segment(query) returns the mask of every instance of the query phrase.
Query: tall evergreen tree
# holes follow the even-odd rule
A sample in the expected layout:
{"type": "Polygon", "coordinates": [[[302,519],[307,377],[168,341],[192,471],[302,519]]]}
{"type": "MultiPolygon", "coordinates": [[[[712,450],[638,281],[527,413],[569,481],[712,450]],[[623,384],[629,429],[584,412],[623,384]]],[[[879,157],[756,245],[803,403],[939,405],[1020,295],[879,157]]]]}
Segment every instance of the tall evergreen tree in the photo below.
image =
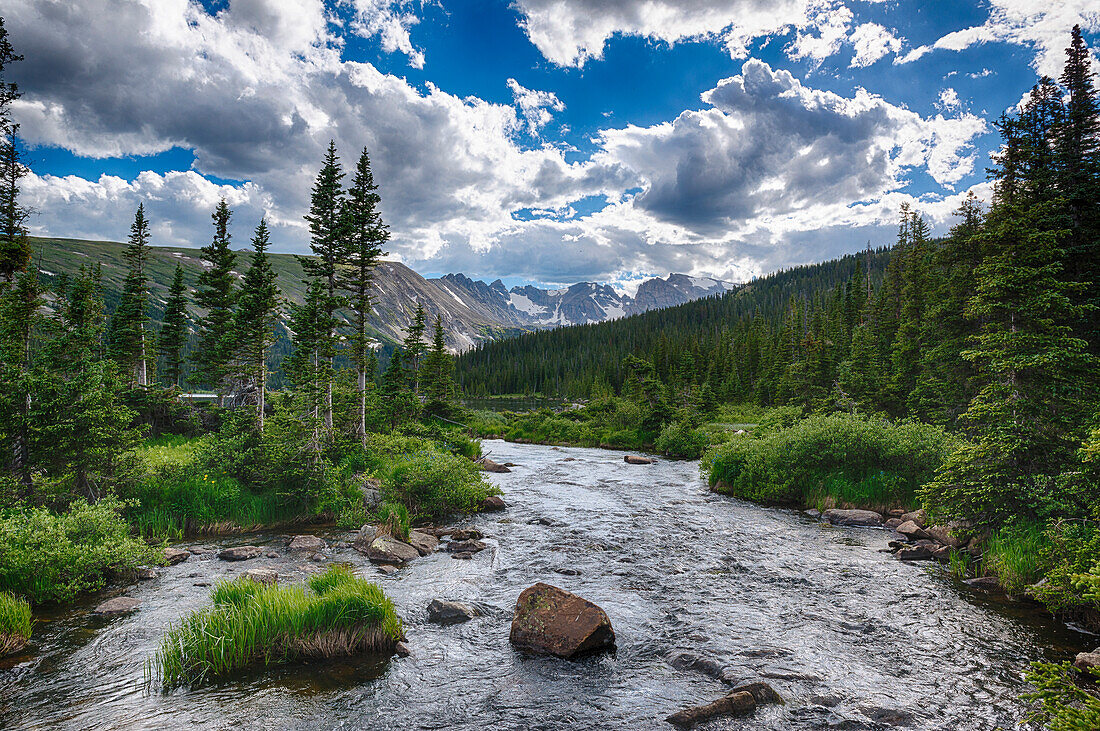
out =
{"type": "Polygon", "coordinates": [[[206,310],[206,315],[199,320],[197,344],[191,355],[195,379],[215,389],[220,405],[224,396],[225,382],[236,349],[233,312],[236,298],[233,269],[237,258],[230,248],[230,234],[228,230],[231,213],[226,201],[222,198],[212,215],[215,231],[212,243],[201,248],[201,256],[209,265],[198,275],[197,304],[206,310]]]}
{"type": "Polygon", "coordinates": [[[919,371],[921,355],[925,348],[922,338],[925,313],[925,300],[929,286],[928,272],[931,245],[928,234],[928,227],[920,216],[911,211],[909,227],[909,239],[902,264],[900,294],[902,304],[899,315],[898,326],[891,352],[891,385],[900,414],[916,384],[919,371]]]}
{"type": "Polygon", "coordinates": [[[323,384],[319,374],[323,366],[322,357],[327,336],[332,327],[326,309],[326,292],[321,279],[309,280],[303,304],[290,304],[290,326],[293,350],[283,363],[283,368],[295,387],[295,399],[304,412],[304,417],[312,424],[311,459],[315,464],[320,459],[321,443],[318,427],[322,422],[320,414],[324,398],[323,384]]]}
{"type": "Polygon", "coordinates": [[[426,413],[438,415],[450,414],[453,410],[453,403],[456,393],[456,388],[453,377],[453,358],[446,348],[441,314],[437,315],[434,326],[432,343],[424,358],[421,377],[426,402],[425,409],[426,413]]]}
{"type": "Polygon", "coordinates": [[[425,330],[425,314],[422,303],[418,301],[414,315],[406,331],[406,336],[402,346],[403,360],[407,373],[409,387],[414,395],[419,398],[420,392],[420,374],[425,345],[423,338],[425,330]]]}
{"type": "Polygon", "coordinates": [[[320,170],[312,188],[310,209],[305,218],[309,225],[313,257],[298,257],[306,275],[321,282],[324,289],[323,310],[331,329],[323,336],[320,349],[321,364],[318,375],[321,379],[324,396],[323,419],[326,430],[332,430],[332,393],[335,374],[334,361],[338,338],[335,313],[345,303],[339,292],[339,281],[342,267],[348,263],[348,231],[341,180],[343,176],[334,141],[330,141],[320,170]]]}
{"type": "Polygon", "coordinates": [[[18,125],[11,121],[10,106],[20,95],[16,84],[8,80],[8,67],[23,58],[14,52],[2,17],[0,17],[0,283],[10,283],[17,274],[25,269],[30,260],[31,250],[27,236],[26,223],[29,213],[19,202],[19,182],[29,172],[21,160],[18,143],[18,125]]]}
{"type": "Polygon", "coordinates": [[[146,218],[143,204],[139,203],[131,228],[128,245],[124,255],[128,265],[128,270],[118,306],[111,319],[108,337],[108,352],[123,371],[131,374],[131,383],[143,388],[148,385],[148,355],[149,351],[148,314],[148,275],[146,269],[148,259],[149,223],[146,218]]]}
{"type": "Polygon", "coordinates": [[[351,360],[357,369],[359,404],[357,431],[360,439],[365,445],[366,435],[367,388],[368,374],[374,354],[374,342],[368,331],[369,318],[372,312],[372,295],[373,273],[380,257],[384,255],[382,248],[390,235],[378,209],[380,201],[370,164],[368,153],[364,148],[357,164],[354,178],[344,203],[345,224],[348,240],[347,266],[340,280],[341,287],[348,292],[353,327],[351,360]]]}
{"type": "Polygon", "coordinates": [[[32,369],[32,337],[39,311],[43,303],[39,276],[36,270],[25,270],[17,275],[10,286],[0,289],[0,429],[13,476],[22,487],[25,495],[29,495],[32,488],[31,428],[33,421],[31,413],[33,388],[32,369]]]}
{"type": "Polygon", "coordinates": [[[391,430],[395,429],[401,421],[411,415],[419,403],[408,389],[402,351],[398,349],[393,352],[388,365],[382,376],[382,381],[379,395],[382,406],[391,430]]]}
{"type": "Polygon", "coordinates": [[[177,264],[169,291],[158,339],[159,354],[165,361],[165,379],[170,386],[179,387],[181,382],[182,368],[184,363],[183,350],[187,344],[189,335],[187,305],[187,290],[184,280],[184,271],[181,265],[177,264]]]}
{"type": "Polygon", "coordinates": [[[249,268],[244,277],[238,297],[235,326],[236,336],[245,371],[257,389],[257,427],[262,434],[264,427],[264,413],[266,400],[267,368],[267,356],[275,340],[275,327],[277,322],[279,291],[276,283],[277,277],[268,259],[269,233],[265,218],[260,220],[252,240],[253,251],[249,268]]]}

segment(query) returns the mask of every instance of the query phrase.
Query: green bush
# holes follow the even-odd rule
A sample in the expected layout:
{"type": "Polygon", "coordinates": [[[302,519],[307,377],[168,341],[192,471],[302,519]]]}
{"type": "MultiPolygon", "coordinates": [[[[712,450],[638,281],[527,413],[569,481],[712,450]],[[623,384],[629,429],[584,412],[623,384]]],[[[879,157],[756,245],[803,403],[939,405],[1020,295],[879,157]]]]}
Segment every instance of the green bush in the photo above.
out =
{"type": "Polygon", "coordinates": [[[1100,523],[1093,520],[1067,520],[1053,522],[1046,532],[1046,542],[1042,550],[1041,560],[1045,568],[1045,581],[1031,589],[1030,593],[1042,601],[1054,612],[1076,613],[1081,611],[1092,612],[1100,616],[1100,597],[1088,589],[1092,581],[1087,577],[1100,575],[1100,523]]]}
{"type": "Polygon", "coordinates": [[[1038,710],[1029,716],[1028,720],[1039,724],[1050,731],[1093,731],[1100,728],[1100,697],[1097,692],[1097,683],[1100,679],[1100,672],[1093,670],[1091,678],[1077,683],[1076,672],[1068,662],[1055,664],[1051,663],[1034,662],[1025,678],[1036,688],[1036,692],[1025,695],[1023,699],[1040,704],[1038,710]]]}
{"type": "Polygon", "coordinates": [[[689,422],[680,421],[669,425],[662,430],[656,441],[655,446],[657,451],[669,457],[693,459],[701,456],[709,444],[708,434],[700,428],[693,428],[689,422]]]}
{"type": "Polygon", "coordinates": [[[56,513],[44,508],[13,509],[0,516],[0,590],[25,597],[33,603],[70,601],[81,593],[102,590],[111,575],[134,570],[138,567],[164,561],[159,550],[132,536],[128,525],[119,515],[124,506],[114,499],[105,499],[93,506],[81,501],[74,502],[67,513],[56,513]]]}
{"type": "Polygon", "coordinates": [[[431,449],[400,456],[396,459],[383,483],[383,494],[387,501],[403,504],[412,517],[438,520],[452,513],[466,513],[475,511],[483,500],[496,491],[484,479],[477,465],[470,460],[445,452],[431,449]]]}
{"type": "Polygon", "coordinates": [[[917,488],[929,480],[955,441],[940,428],[907,421],[894,423],[845,414],[813,415],[786,425],[795,412],[776,408],[752,437],[737,438],[706,452],[701,467],[714,489],[752,500],[822,506],[846,505],[881,509],[914,503],[917,488]]]}
{"type": "Polygon", "coordinates": [[[22,649],[31,635],[32,629],[32,619],[31,610],[28,602],[5,592],[0,592],[0,657],[7,655],[22,649]]]}
{"type": "Polygon", "coordinates": [[[355,576],[347,566],[331,566],[327,572],[311,578],[308,586],[265,586],[245,577],[219,583],[212,593],[213,606],[194,612],[168,631],[147,670],[167,686],[208,681],[256,664],[265,666],[302,660],[315,660],[366,653],[389,653],[404,633],[394,605],[377,585],[355,576]]]}

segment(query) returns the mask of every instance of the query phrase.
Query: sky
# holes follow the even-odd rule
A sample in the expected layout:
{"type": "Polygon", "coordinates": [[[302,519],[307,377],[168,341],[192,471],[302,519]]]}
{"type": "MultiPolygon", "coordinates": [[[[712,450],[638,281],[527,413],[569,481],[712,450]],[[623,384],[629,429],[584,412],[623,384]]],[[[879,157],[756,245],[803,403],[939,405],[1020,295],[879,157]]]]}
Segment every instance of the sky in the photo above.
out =
{"type": "Polygon", "coordinates": [[[267,217],[276,251],[306,253],[309,191],[329,141],[335,140],[346,171],[368,150],[391,235],[389,254],[429,277],[451,272],[508,283],[608,282],[628,291],[645,277],[677,272],[736,281],[892,242],[900,204],[909,202],[942,234],[968,190],[987,200],[989,155],[999,145],[994,121],[1016,105],[1041,75],[1059,76],[1071,27],[1079,22],[1091,47],[1100,38],[1100,0],[885,0],[237,0],[5,0],[2,12],[14,47],[26,58],[9,71],[25,95],[13,106],[31,173],[23,182],[23,201],[34,209],[32,234],[124,241],[138,203],[144,202],[156,245],[203,246],[213,235],[210,214],[221,197],[230,202],[234,245],[244,249],[259,218],[267,217]]]}

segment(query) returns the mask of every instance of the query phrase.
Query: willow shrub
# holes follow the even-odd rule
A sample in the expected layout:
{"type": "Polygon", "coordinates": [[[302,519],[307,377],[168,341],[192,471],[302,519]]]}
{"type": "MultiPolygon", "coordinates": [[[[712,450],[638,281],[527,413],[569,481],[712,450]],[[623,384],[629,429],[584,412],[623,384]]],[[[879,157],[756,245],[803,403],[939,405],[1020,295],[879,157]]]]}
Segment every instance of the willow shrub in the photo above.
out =
{"type": "Polygon", "coordinates": [[[31,609],[27,601],[4,592],[0,592],[0,657],[16,652],[24,647],[31,635],[32,627],[31,609]]]}
{"type": "Polygon", "coordinates": [[[405,506],[413,520],[420,518],[438,520],[455,513],[475,512],[486,497],[499,491],[486,482],[478,466],[468,459],[434,449],[427,449],[395,457],[383,481],[383,494],[387,502],[398,503],[405,506]]]}
{"type": "Polygon", "coordinates": [[[954,440],[941,428],[908,421],[898,423],[846,414],[810,415],[759,430],[757,437],[741,436],[710,450],[704,456],[701,468],[715,490],[757,501],[808,505],[834,505],[877,508],[914,505],[916,490],[932,478],[936,469],[953,447],[954,440]]]}
{"type": "Polygon", "coordinates": [[[32,603],[69,601],[82,593],[101,590],[112,575],[128,573],[140,566],[162,562],[163,558],[158,549],[133,536],[129,526],[120,515],[122,504],[112,499],[105,499],[93,505],[80,501],[74,502],[66,513],[56,513],[45,508],[14,509],[0,515],[0,590],[25,597],[32,603]]]}
{"type": "Polygon", "coordinates": [[[193,612],[167,631],[160,648],[150,662],[147,672],[165,685],[196,684],[217,679],[254,665],[268,666],[304,660],[319,660],[370,653],[389,654],[403,635],[402,625],[392,602],[377,585],[355,576],[350,567],[335,565],[322,574],[311,577],[307,586],[265,586],[246,577],[219,583],[212,592],[213,606],[193,612]]]}

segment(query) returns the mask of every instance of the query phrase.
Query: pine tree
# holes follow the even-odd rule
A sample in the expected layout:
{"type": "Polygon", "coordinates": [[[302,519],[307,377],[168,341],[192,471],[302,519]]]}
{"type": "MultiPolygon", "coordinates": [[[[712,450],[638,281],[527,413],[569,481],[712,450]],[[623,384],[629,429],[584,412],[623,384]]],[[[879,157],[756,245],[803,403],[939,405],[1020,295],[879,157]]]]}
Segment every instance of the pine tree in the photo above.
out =
{"type": "Polygon", "coordinates": [[[1085,336],[1095,354],[1100,353],[1100,110],[1091,65],[1091,55],[1083,40],[1080,27],[1075,25],[1072,32],[1071,43],[1066,50],[1067,61],[1060,81],[1069,94],[1062,125],[1057,136],[1057,157],[1060,176],[1059,191],[1067,200],[1072,230],[1066,245],[1067,270],[1074,280],[1084,284],[1080,302],[1095,309],[1086,314],[1085,336]]]}
{"type": "Polygon", "coordinates": [[[402,346],[403,360],[407,373],[408,384],[414,396],[419,398],[420,394],[421,367],[424,350],[423,336],[425,329],[425,314],[422,303],[418,301],[415,313],[406,331],[406,336],[402,346]]]}
{"type": "Polygon", "coordinates": [[[268,353],[275,340],[275,327],[277,322],[279,290],[276,283],[277,276],[272,268],[266,252],[269,245],[269,233],[265,218],[260,220],[252,240],[253,252],[248,270],[244,277],[238,297],[238,305],[234,327],[245,370],[257,389],[257,428],[262,433],[264,429],[264,415],[267,379],[268,375],[267,360],[268,353]]]}
{"type": "Polygon", "coordinates": [[[374,269],[383,253],[382,248],[390,236],[378,209],[380,199],[371,169],[368,153],[364,148],[357,165],[354,178],[345,200],[344,211],[349,247],[346,270],[340,280],[341,287],[348,292],[353,327],[351,360],[358,370],[359,408],[357,430],[361,442],[365,444],[366,436],[367,384],[371,361],[375,358],[373,340],[368,333],[368,324],[372,309],[371,291],[374,269]]]}
{"type": "Polygon", "coordinates": [[[200,249],[202,257],[209,265],[198,276],[197,304],[206,310],[206,315],[199,320],[197,343],[191,357],[194,367],[194,378],[216,390],[220,406],[224,397],[225,379],[229,374],[231,362],[236,349],[233,324],[234,318],[235,293],[233,268],[237,257],[230,249],[230,236],[228,229],[231,213],[226,201],[222,198],[212,215],[215,231],[212,243],[200,249]]]}
{"type": "Polygon", "coordinates": [[[952,454],[926,492],[926,501],[950,514],[997,525],[1013,515],[1035,515],[1040,512],[1048,483],[1079,445],[1087,410],[1095,397],[1094,362],[1085,351],[1086,342],[1074,336],[1068,324],[1080,309],[1069,298],[1075,287],[1061,278],[1062,254],[1057,241],[1066,232],[1050,227],[1053,203],[1026,206],[999,206],[992,212],[979,239],[987,255],[976,272],[976,292],[967,305],[967,315],[982,324],[979,334],[963,356],[975,363],[984,384],[961,419],[971,440],[952,454]]]}
{"type": "Polygon", "coordinates": [[[149,350],[148,317],[148,278],[146,267],[148,260],[149,223],[146,218],[143,204],[139,203],[130,232],[129,243],[124,255],[129,267],[118,306],[111,319],[108,341],[108,352],[123,371],[132,374],[131,382],[140,387],[148,386],[148,354],[149,350]]]}
{"type": "Polygon", "coordinates": [[[290,304],[290,328],[292,335],[292,352],[283,362],[284,371],[295,386],[295,398],[304,411],[306,419],[313,425],[312,440],[310,445],[311,459],[315,464],[320,458],[321,443],[317,427],[321,424],[320,411],[323,400],[322,382],[319,377],[324,343],[331,328],[330,321],[326,312],[326,296],[323,283],[317,278],[308,283],[303,305],[290,304]]]}
{"type": "Polygon", "coordinates": [[[332,395],[337,338],[335,312],[345,303],[338,293],[341,268],[348,263],[348,235],[343,193],[341,182],[343,177],[334,141],[330,141],[322,166],[312,188],[310,210],[305,219],[309,225],[313,257],[298,257],[307,276],[320,281],[324,288],[323,311],[331,327],[320,343],[321,366],[318,372],[324,394],[323,422],[327,431],[332,432],[332,395]]]}
{"type": "Polygon", "coordinates": [[[900,413],[908,401],[917,381],[924,344],[922,339],[925,311],[925,297],[929,287],[928,276],[930,245],[927,226],[920,216],[911,211],[909,229],[909,242],[904,254],[905,259],[902,263],[900,295],[902,302],[896,335],[891,352],[891,390],[900,413]]]}
{"type": "Polygon", "coordinates": [[[2,17],[0,17],[0,281],[10,284],[15,276],[26,268],[30,260],[31,250],[27,236],[26,223],[29,213],[19,202],[19,181],[29,172],[21,161],[18,143],[18,125],[12,122],[10,114],[10,105],[21,96],[17,85],[7,80],[7,67],[23,58],[14,52],[2,17]]]}
{"type": "Polygon", "coordinates": [[[0,429],[13,476],[22,487],[25,495],[29,495],[32,488],[31,430],[33,422],[31,413],[33,386],[32,337],[39,311],[43,303],[38,271],[31,270],[18,273],[10,286],[0,289],[0,429]]]}
{"type": "Polygon", "coordinates": [[[432,344],[424,357],[422,381],[426,400],[425,413],[437,415],[450,415],[453,411],[453,401],[456,394],[456,388],[453,377],[453,358],[446,348],[441,314],[437,315],[434,327],[432,344]]]}
{"type": "Polygon", "coordinates": [[[412,414],[414,409],[418,407],[419,403],[408,389],[402,351],[398,349],[392,353],[388,366],[383,374],[380,392],[380,400],[391,430],[395,429],[400,422],[412,414]]]}
{"type": "Polygon", "coordinates": [[[165,380],[173,387],[180,387],[184,359],[183,352],[189,338],[186,288],[182,266],[177,264],[167,300],[158,340],[159,353],[165,362],[165,380]]]}

